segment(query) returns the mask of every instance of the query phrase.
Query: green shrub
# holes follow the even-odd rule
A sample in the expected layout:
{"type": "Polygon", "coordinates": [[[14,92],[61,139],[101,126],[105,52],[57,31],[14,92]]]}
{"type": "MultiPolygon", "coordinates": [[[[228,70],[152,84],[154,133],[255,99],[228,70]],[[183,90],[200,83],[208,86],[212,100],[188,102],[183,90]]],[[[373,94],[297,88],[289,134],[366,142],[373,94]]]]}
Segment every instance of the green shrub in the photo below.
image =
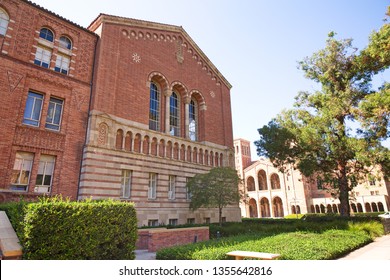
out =
{"type": "Polygon", "coordinates": [[[24,220],[27,202],[26,202],[22,199],[18,202],[12,202],[4,203],[0,204],[0,211],[5,211],[12,225],[19,239],[21,240],[23,236],[24,220]]]}
{"type": "Polygon", "coordinates": [[[24,222],[25,224],[22,242],[24,250],[24,258],[30,259],[134,259],[135,244],[137,236],[137,226],[136,213],[133,204],[111,200],[99,201],[71,202],[60,199],[46,199],[36,203],[27,204],[24,222]]]}
{"type": "Polygon", "coordinates": [[[217,229],[222,231],[227,228],[229,233],[233,232],[232,228],[236,227],[240,227],[236,232],[247,230],[247,234],[240,234],[193,244],[162,249],[157,251],[156,258],[163,260],[220,260],[229,259],[226,253],[230,251],[238,250],[277,253],[281,254],[281,259],[294,260],[306,260],[335,259],[368,243],[375,237],[383,234],[383,227],[381,223],[377,221],[361,222],[354,222],[340,219],[324,222],[314,222],[298,220],[294,222],[264,223],[257,223],[253,221],[240,225],[240,223],[229,223],[225,224],[221,227],[211,226],[213,230],[217,229]],[[252,231],[248,233],[250,228],[252,231]]]}

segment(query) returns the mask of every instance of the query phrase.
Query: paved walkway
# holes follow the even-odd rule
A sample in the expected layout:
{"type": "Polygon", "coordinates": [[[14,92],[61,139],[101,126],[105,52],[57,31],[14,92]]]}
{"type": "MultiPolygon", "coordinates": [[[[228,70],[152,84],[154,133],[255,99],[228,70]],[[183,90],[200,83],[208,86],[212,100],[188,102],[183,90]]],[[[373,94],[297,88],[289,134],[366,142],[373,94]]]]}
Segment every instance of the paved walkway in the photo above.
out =
{"type": "Polygon", "coordinates": [[[342,258],[339,259],[342,260],[390,260],[390,234],[389,234],[378,238],[369,244],[365,246],[350,253],[342,258]]]}

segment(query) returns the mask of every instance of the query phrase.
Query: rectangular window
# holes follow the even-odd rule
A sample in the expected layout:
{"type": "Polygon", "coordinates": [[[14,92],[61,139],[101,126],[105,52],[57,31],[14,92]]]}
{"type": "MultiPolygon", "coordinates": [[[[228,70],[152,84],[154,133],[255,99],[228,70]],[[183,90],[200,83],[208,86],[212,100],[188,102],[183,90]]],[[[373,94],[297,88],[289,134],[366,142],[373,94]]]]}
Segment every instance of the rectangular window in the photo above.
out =
{"type": "Polygon", "coordinates": [[[58,55],[57,53],[56,64],[54,70],[63,74],[65,74],[67,75],[69,71],[70,59],[70,57],[59,53],[58,55]]]}
{"type": "Polygon", "coordinates": [[[156,195],[157,179],[157,174],[153,173],[150,173],[149,176],[149,181],[148,198],[151,199],[156,199],[156,195]]]}
{"type": "Polygon", "coordinates": [[[41,155],[40,159],[39,164],[38,172],[36,180],[36,185],[34,189],[35,192],[40,192],[47,193],[51,191],[53,173],[54,173],[55,160],[55,156],[45,155],[41,155]]]}
{"type": "Polygon", "coordinates": [[[195,218],[188,218],[187,220],[187,224],[195,224],[195,218]]]}
{"type": "Polygon", "coordinates": [[[151,227],[156,227],[160,224],[158,224],[158,220],[154,219],[155,220],[148,220],[148,226],[151,227]]]}
{"type": "Polygon", "coordinates": [[[51,54],[51,50],[43,47],[42,46],[38,46],[37,49],[35,56],[34,64],[41,66],[45,68],[49,68],[50,64],[51,54]]]}
{"type": "Polygon", "coordinates": [[[60,130],[61,117],[63,108],[63,100],[51,97],[49,102],[49,106],[45,126],[46,128],[58,131],[60,130]]]}
{"type": "Polygon", "coordinates": [[[32,92],[29,92],[28,95],[25,108],[23,123],[26,124],[34,126],[39,126],[40,119],[43,102],[43,95],[32,92]]]}
{"type": "Polygon", "coordinates": [[[178,219],[169,219],[169,225],[174,226],[176,226],[178,223],[178,219]]]}
{"type": "Polygon", "coordinates": [[[205,217],[207,218],[204,218],[204,223],[206,224],[210,224],[211,220],[209,217],[205,217]]]}
{"type": "Polygon", "coordinates": [[[169,180],[168,195],[168,199],[173,200],[175,199],[176,180],[176,176],[169,176],[169,180]]]}
{"type": "Polygon", "coordinates": [[[27,191],[30,177],[31,170],[33,162],[34,155],[32,153],[18,152],[17,151],[12,173],[11,180],[11,190],[27,191]]]}
{"type": "Polygon", "coordinates": [[[121,197],[124,198],[130,198],[131,188],[131,183],[132,171],[130,170],[122,170],[121,181],[121,197]]]}

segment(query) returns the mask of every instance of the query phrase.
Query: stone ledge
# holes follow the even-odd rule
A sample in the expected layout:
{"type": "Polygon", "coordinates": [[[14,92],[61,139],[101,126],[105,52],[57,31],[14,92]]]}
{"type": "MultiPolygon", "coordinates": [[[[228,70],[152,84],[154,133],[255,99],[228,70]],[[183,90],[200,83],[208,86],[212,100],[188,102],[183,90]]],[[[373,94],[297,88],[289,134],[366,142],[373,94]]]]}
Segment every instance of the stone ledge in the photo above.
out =
{"type": "Polygon", "coordinates": [[[20,244],[19,240],[5,212],[6,211],[0,211],[0,249],[2,253],[2,259],[6,260],[7,259],[21,259],[22,255],[22,248],[20,244]]]}

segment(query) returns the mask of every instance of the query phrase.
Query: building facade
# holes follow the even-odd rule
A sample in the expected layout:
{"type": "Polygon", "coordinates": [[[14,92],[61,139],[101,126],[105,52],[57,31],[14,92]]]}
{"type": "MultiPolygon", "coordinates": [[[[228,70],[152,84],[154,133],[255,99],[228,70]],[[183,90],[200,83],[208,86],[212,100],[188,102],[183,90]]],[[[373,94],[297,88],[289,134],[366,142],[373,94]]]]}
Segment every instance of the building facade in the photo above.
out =
{"type": "MultiPolygon", "coordinates": [[[[73,199],[102,199],[111,198],[135,202],[139,225],[198,223],[218,221],[218,212],[210,209],[189,210],[190,195],[184,188],[188,179],[200,173],[204,173],[217,166],[234,166],[234,158],[230,93],[230,84],[185,31],[182,27],[101,14],[85,29],[28,1],[20,0],[1,0],[0,4],[1,56],[0,70],[2,103],[0,114],[6,125],[6,132],[0,140],[0,179],[0,199],[7,202],[11,197],[60,194],[73,199]]],[[[241,218],[238,204],[224,209],[223,215],[227,221],[237,221],[241,218]]]]}
{"type": "MultiPolygon", "coordinates": [[[[240,204],[241,212],[243,217],[274,218],[282,217],[293,214],[318,213],[339,213],[339,200],[333,197],[325,185],[317,178],[308,178],[302,175],[299,171],[292,168],[283,173],[273,166],[269,160],[261,158],[249,164],[237,164],[243,168],[236,171],[241,174],[243,181],[243,186],[240,187],[246,192],[248,202],[240,204]]],[[[350,194],[350,201],[351,213],[374,212],[388,211],[390,208],[390,182],[381,177],[381,180],[369,180],[360,184],[354,188],[354,192],[350,194]]],[[[235,149],[236,163],[248,162],[248,154],[250,157],[250,146],[248,141],[243,139],[237,139],[234,141],[235,149]]]]}
{"type": "Polygon", "coordinates": [[[95,46],[98,38],[95,34],[75,24],[41,8],[27,1],[2,0],[0,4],[0,93],[2,102],[0,104],[0,117],[2,124],[0,143],[0,202],[17,199],[22,195],[33,198],[43,194],[59,194],[76,199],[81,163],[81,159],[88,119],[95,46]]]}

